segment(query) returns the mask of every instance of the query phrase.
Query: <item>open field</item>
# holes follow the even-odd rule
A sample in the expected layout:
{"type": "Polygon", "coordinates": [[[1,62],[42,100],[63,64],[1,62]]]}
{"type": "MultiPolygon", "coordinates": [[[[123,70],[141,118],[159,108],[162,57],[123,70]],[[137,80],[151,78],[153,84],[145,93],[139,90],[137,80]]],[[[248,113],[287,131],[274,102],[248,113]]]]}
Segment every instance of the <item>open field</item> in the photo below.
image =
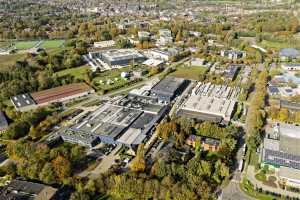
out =
{"type": "MultiPolygon", "coordinates": [[[[19,50],[26,50],[35,47],[40,41],[39,47],[46,49],[54,49],[62,47],[64,44],[65,40],[61,40],[59,39],[57,40],[48,40],[36,41],[38,40],[32,41],[14,41],[13,43],[15,47],[19,50]]],[[[0,48],[2,48],[7,47],[10,43],[5,41],[1,41],[3,42],[0,42],[0,48]]]]}
{"type": "Polygon", "coordinates": [[[43,41],[43,42],[40,46],[41,48],[48,49],[52,49],[62,47],[65,41],[63,40],[45,40],[47,41],[43,41]]]}
{"type": "Polygon", "coordinates": [[[258,45],[263,47],[267,49],[271,49],[278,50],[282,48],[300,48],[300,46],[299,42],[276,42],[264,40],[262,42],[258,44],[258,45]]]}
{"type": "Polygon", "coordinates": [[[79,79],[84,77],[86,70],[90,69],[89,68],[89,66],[85,65],[83,66],[82,66],[74,68],[67,69],[60,71],[56,72],[56,75],[60,76],[58,77],[64,76],[69,74],[75,77],[75,78],[79,78],[79,79]]]}
{"type": "Polygon", "coordinates": [[[17,49],[22,50],[33,48],[38,42],[39,41],[17,41],[19,42],[15,42],[15,46],[17,49]]]}
{"type": "Polygon", "coordinates": [[[199,80],[200,77],[198,76],[205,74],[207,70],[207,68],[203,67],[185,67],[181,66],[177,68],[175,72],[174,72],[169,75],[174,76],[180,78],[190,79],[195,80],[199,80]]]}
{"type": "Polygon", "coordinates": [[[8,69],[8,67],[14,65],[16,61],[20,60],[26,57],[26,55],[24,54],[14,54],[10,55],[0,55],[0,71],[4,71],[8,69]]]}

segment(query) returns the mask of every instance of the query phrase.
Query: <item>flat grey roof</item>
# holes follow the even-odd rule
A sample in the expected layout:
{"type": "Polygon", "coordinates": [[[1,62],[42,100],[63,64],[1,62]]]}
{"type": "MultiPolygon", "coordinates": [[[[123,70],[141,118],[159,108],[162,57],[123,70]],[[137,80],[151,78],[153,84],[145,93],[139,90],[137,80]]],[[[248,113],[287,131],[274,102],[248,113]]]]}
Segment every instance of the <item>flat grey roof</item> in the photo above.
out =
{"type": "Polygon", "coordinates": [[[300,127],[298,126],[293,125],[289,124],[280,123],[279,129],[281,137],[282,136],[283,136],[296,139],[300,139],[300,127]]]}
{"type": "Polygon", "coordinates": [[[97,136],[93,134],[86,132],[84,132],[76,130],[71,129],[67,129],[62,131],[58,134],[64,139],[62,140],[68,140],[68,141],[72,140],[77,142],[79,143],[88,144],[92,144],[97,138],[97,136]]]}
{"type": "Polygon", "coordinates": [[[279,166],[284,166],[300,170],[300,156],[284,152],[272,150],[264,148],[263,151],[263,162],[274,165],[279,166]]]}
{"type": "Polygon", "coordinates": [[[280,149],[280,144],[279,140],[270,139],[268,138],[264,138],[263,144],[265,149],[271,149],[269,150],[279,151],[280,149]]]}
{"type": "Polygon", "coordinates": [[[152,91],[159,92],[167,93],[169,94],[173,94],[185,81],[185,79],[181,78],[177,78],[170,76],[167,77],[159,82],[159,83],[152,88],[152,91]]]}
{"type": "Polygon", "coordinates": [[[156,115],[148,113],[143,113],[132,125],[132,126],[130,127],[139,129],[143,129],[148,125],[149,125],[151,121],[155,118],[156,115]]]}
{"type": "Polygon", "coordinates": [[[27,93],[25,94],[18,95],[11,97],[11,99],[15,107],[19,108],[28,106],[33,105],[35,105],[36,104],[32,97],[31,98],[30,94],[27,93]]]}
{"type": "Polygon", "coordinates": [[[112,61],[122,60],[129,59],[145,58],[146,57],[137,51],[138,50],[133,49],[116,49],[112,50],[109,50],[102,53],[102,57],[103,56],[109,60],[112,61]]]}
{"type": "Polygon", "coordinates": [[[192,111],[207,114],[215,115],[223,117],[223,118],[230,117],[234,109],[236,102],[237,101],[220,98],[195,95],[193,95],[189,97],[189,98],[185,103],[182,108],[184,110],[192,111]]]}
{"type": "Polygon", "coordinates": [[[300,180],[300,170],[287,167],[283,167],[285,166],[281,167],[280,166],[279,172],[279,176],[285,178],[289,179],[300,180]]]}
{"type": "Polygon", "coordinates": [[[140,129],[133,128],[129,128],[117,141],[120,143],[131,145],[132,144],[137,140],[137,138],[146,136],[143,134],[142,133],[140,129]]]}
{"type": "Polygon", "coordinates": [[[102,135],[111,137],[116,138],[123,130],[134,122],[143,112],[139,110],[127,108],[120,106],[109,104],[104,104],[97,110],[93,113],[84,121],[79,124],[74,125],[73,128],[74,130],[78,130],[96,135],[102,135]]]}
{"type": "Polygon", "coordinates": [[[293,48],[282,48],[284,49],[280,49],[279,54],[279,56],[290,57],[295,57],[299,56],[299,51],[297,49],[293,48]]]}

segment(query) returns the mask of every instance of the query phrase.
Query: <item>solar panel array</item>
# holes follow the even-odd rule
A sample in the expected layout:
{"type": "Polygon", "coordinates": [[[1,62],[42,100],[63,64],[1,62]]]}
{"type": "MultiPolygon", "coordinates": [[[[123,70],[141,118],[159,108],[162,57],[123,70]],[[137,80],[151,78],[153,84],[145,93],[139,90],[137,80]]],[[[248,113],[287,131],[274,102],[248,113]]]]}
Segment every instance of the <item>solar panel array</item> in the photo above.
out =
{"type": "Polygon", "coordinates": [[[300,156],[287,153],[283,152],[266,149],[265,148],[264,161],[265,162],[271,164],[282,166],[284,166],[300,170],[300,156]]]}

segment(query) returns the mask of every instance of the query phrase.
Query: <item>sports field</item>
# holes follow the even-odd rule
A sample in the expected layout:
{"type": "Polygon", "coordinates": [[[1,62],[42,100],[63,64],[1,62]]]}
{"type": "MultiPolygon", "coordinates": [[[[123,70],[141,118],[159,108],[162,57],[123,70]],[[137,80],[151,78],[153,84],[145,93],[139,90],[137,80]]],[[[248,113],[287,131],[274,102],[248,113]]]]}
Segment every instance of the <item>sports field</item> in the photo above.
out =
{"type": "Polygon", "coordinates": [[[34,47],[40,47],[46,49],[54,49],[59,48],[63,46],[65,41],[63,40],[43,40],[39,41],[35,40],[37,41],[18,41],[14,42],[14,46],[19,50],[25,50],[30,49],[34,47]]]}
{"type": "Polygon", "coordinates": [[[62,47],[65,41],[63,40],[46,40],[45,42],[44,40],[40,46],[41,48],[48,49],[52,49],[62,47]]]}
{"type": "Polygon", "coordinates": [[[18,49],[23,50],[32,48],[39,42],[37,41],[17,41],[19,42],[15,42],[15,47],[18,49]]]}

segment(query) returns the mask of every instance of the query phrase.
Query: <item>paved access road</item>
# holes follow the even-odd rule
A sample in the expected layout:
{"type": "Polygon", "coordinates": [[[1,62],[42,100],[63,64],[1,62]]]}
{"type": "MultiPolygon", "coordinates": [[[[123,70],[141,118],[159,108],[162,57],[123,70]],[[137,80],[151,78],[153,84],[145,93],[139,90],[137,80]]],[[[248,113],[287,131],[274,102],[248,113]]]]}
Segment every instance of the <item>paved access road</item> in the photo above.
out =
{"type": "MultiPolygon", "coordinates": [[[[231,179],[229,184],[224,188],[223,187],[221,198],[223,200],[250,200],[254,199],[250,197],[245,194],[240,188],[240,184],[242,177],[242,172],[240,172],[238,168],[239,162],[239,161],[243,159],[244,155],[244,151],[243,147],[245,143],[245,136],[242,132],[241,134],[238,141],[238,147],[239,149],[236,156],[235,170],[233,173],[233,178],[231,179]]],[[[244,124],[240,124],[238,125],[242,125],[244,124]]]]}

